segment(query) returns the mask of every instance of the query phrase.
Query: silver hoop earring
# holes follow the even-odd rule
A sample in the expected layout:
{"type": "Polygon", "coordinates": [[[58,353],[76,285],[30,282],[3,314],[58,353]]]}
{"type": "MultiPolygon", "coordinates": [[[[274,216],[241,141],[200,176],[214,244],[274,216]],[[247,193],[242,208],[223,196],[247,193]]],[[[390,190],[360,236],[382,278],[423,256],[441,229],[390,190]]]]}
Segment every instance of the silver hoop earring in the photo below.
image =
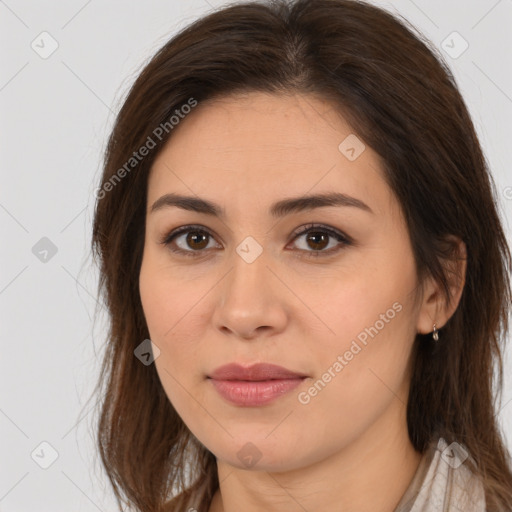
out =
{"type": "Polygon", "coordinates": [[[434,324],[433,329],[433,339],[434,341],[438,341],[439,339],[439,331],[436,326],[436,324],[434,324]]]}

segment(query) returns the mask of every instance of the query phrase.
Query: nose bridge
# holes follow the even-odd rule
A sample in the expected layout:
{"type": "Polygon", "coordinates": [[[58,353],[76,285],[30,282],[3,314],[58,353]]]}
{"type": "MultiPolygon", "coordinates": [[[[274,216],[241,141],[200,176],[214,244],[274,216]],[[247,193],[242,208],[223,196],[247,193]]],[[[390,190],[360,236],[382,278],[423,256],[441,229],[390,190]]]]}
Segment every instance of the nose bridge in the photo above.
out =
{"type": "Polygon", "coordinates": [[[228,278],[227,291],[226,298],[231,295],[234,299],[245,302],[249,299],[253,298],[257,301],[268,291],[269,287],[268,281],[273,277],[268,268],[269,260],[269,251],[264,249],[263,245],[250,236],[244,239],[235,249],[232,255],[232,269],[228,278]]]}
{"type": "Polygon", "coordinates": [[[286,319],[278,289],[280,285],[270,269],[269,253],[255,240],[249,237],[236,247],[231,256],[229,273],[219,290],[215,308],[214,320],[218,328],[231,331],[242,337],[251,337],[256,329],[263,326],[281,329],[286,319]]]}

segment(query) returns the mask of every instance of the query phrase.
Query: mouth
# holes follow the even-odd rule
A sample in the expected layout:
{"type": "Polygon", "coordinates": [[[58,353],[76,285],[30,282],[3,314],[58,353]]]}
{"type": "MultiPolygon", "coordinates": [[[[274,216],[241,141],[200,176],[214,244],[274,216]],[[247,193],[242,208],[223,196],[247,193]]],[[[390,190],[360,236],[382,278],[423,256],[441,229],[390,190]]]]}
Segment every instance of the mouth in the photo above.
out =
{"type": "Polygon", "coordinates": [[[262,363],[247,367],[236,363],[232,363],[218,368],[207,377],[215,389],[225,400],[234,405],[246,407],[253,407],[267,405],[290,392],[298,386],[308,377],[304,374],[287,369],[277,365],[262,363]]]}

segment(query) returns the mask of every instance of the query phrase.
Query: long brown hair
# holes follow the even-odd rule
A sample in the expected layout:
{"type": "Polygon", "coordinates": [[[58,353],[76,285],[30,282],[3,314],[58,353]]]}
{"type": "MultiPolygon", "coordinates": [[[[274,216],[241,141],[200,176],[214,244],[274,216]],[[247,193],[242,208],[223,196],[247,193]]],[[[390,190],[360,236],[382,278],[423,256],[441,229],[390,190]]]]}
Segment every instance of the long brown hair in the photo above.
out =
{"type": "Polygon", "coordinates": [[[153,365],[140,364],[133,351],[149,335],[141,304],[138,282],[143,250],[148,175],[153,161],[173,132],[171,117],[188,111],[183,106],[238,92],[305,93],[331,100],[350,123],[355,133],[382,157],[386,179],[405,213],[419,276],[433,275],[450,301],[446,261],[456,257],[450,236],[463,240],[467,248],[467,276],[459,307],[442,331],[437,345],[419,333],[415,341],[412,379],[407,411],[409,436],[415,448],[422,453],[437,435],[464,445],[475,462],[474,471],[483,479],[488,511],[512,510],[512,477],[509,457],[497,419],[503,379],[502,345],[506,338],[511,295],[510,284],[511,255],[496,207],[496,191],[469,114],[450,71],[436,50],[413,29],[384,10],[356,0],[287,0],[234,4],[195,21],[165,44],[147,64],[131,88],[118,115],[106,149],[103,174],[97,198],[93,230],[93,253],[100,266],[99,293],[103,293],[111,321],[97,392],[104,392],[97,436],[100,456],[121,507],[123,501],[142,511],[183,510],[193,504],[199,512],[206,511],[219,484],[215,457],[188,430],[166,396],[153,365]],[[151,147],[145,156],[130,160],[143,146],[151,147]]]}

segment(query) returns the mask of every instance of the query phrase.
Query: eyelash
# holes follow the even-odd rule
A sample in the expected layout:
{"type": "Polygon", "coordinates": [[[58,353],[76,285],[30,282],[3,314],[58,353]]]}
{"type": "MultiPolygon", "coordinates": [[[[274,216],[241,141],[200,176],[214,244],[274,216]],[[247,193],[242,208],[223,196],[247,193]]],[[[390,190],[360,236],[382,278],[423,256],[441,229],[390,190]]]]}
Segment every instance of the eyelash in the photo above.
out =
{"type": "MultiPolygon", "coordinates": [[[[338,252],[344,247],[353,245],[353,240],[343,233],[320,224],[309,224],[300,231],[296,230],[292,235],[294,241],[301,236],[311,232],[325,234],[335,239],[341,243],[341,247],[327,250],[299,250],[305,253],[303,256],[309,258],[326,257],[338,252]]],[[[213,238],[213,235],[206,229],[200,226],[194,225],[187,225],[170,232],[164,236],[160,243],[167,247],[174,253],[180,254],[189,257],[196,258],[204,255],[205,250],[185,250],[178,248],[171,248],[171,243],[180,235],[193,232],[205,234],[213,238]]]]}

